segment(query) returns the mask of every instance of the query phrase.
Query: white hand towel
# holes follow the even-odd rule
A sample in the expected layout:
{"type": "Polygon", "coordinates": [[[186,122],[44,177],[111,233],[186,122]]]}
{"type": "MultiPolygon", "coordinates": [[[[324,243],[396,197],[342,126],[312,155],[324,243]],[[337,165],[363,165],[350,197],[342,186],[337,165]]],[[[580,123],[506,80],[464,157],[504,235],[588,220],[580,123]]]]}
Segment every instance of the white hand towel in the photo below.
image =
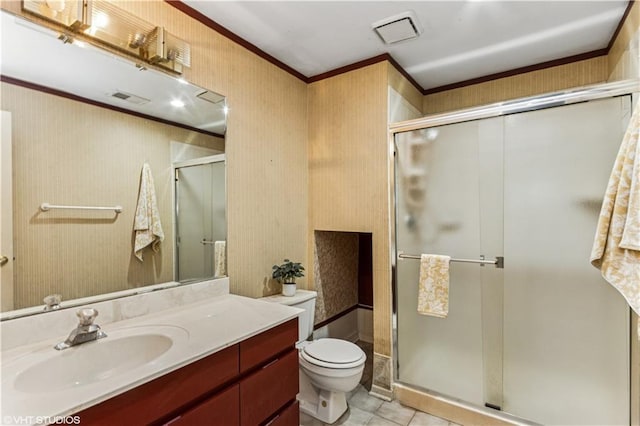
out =
{"type": "Polygon", "coordinates": [[[226,241],[215,241],[214,246],[214,276],[217,277],[226,276],[226,241]]]}
{"type": "Polygon", "coordinates": [[[418,295],[418,314],[427,315],[443,318],[447,317],[449,308],[449,270],[450,256],[422,254],[420,264],[420,271],[418,295]]]}
{"type": "Polygon", "coordinates": [[[160,243],[164,240],[164,235],[160,219],[156,198],[154,182],[150,167],[147,163],[144,163],[141,174],[139,194],[136,210],[134,226],[135,239],[134,250],[135,256],[141,261],[143,261],[142,251],[146,247],[150,245],[154,252],[158,252],[160,243]]]}
{"type": "MultiPolygon", "coordinates": [[[[611,174],[601,210],[590,259],[593,266],[600,269],[604,279],[620,292],[630,306],[636,313],[640,314],[640,163],[640,145],[638,141],[640,129],[640,101],[636,106],[623,140],[611,174]]],[[[638,333],[640,337],[640,327],[638,333]]]]}

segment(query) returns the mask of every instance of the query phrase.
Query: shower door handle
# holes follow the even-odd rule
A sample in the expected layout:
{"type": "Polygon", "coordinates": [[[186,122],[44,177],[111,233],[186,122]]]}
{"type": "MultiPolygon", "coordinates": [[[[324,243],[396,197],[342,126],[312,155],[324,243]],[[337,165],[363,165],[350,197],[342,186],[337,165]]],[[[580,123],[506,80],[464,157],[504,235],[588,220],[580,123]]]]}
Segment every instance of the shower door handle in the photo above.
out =
{"type": "Polygon", "coordinates": [[[208,240],[204,239],[202,239],[201,242],[201,244],[206,245],[212,245],[216,243],[213,241],[208,240]]]}

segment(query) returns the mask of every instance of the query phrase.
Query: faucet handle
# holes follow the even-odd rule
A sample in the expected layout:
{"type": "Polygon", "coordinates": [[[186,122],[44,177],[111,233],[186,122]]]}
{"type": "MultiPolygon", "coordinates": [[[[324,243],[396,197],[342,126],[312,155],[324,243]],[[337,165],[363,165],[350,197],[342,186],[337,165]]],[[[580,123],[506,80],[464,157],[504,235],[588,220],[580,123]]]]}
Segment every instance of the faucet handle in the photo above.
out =
{"type": "Polygon", "coordinates": [[[91,308],[85,308],[77,311],[76,315],[79,319],[79,325],[83,326],[93,325],[92,324],[94,320],[98,315],[98,310],[91,308]]]}
{"type": "Polygon", "coordinates": [[[45,304],[44,311],[56,310],[60,308],[60,303],[63,297],[59,294],[53,294],[47,296],[42,300],[45,304]]]}

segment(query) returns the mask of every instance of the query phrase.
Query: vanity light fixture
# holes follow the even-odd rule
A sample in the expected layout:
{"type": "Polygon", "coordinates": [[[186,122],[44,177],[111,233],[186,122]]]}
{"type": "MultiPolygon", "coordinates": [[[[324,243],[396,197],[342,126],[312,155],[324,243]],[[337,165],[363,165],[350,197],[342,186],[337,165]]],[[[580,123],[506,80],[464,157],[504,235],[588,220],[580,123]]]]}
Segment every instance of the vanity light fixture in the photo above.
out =
{"type": "Polygon", "coordinates": [[[44,19],[58,27],[63,27],[64,40],[73,40],[75,35],[82,35],[85,40],[97,42],[136,57],[148,63],[154,64],[181,74],[183,66],[190,67],[190,45],[162,28],[149,23],[116,6],[112,2],[101,0],[23,0],[22,7],[24,11],[44,19]]]}
{"type": "Polygon", "coordinates": [[[56,23],[72,29],[75,31],[81,31],[87,28],[84,12],[85,12],[84,4],[82,0],[48,0],[44,1],[30,0],[23,0],[23,10],[39,16],[56,23]]]}

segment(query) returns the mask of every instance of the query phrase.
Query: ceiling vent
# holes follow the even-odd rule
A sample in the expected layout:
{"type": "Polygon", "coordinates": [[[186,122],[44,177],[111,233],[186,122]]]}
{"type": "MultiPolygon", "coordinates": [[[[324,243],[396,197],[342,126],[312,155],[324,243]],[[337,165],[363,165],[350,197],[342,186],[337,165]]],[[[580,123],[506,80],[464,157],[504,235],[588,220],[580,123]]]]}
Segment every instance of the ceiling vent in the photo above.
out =
{"type": "Polygon", "coordinates": [[[215,104],[225,99],[224,96],[218,94],[213,92],[207,91],[206,90],[196,95],[199,98],[215,104]]]}
{"type": "Polygon", "coordinates": [[[408,11],[397,15],[383,19],[372,24],[372,27],[384,43],[389,44],[395,43],[416,38],[422,33],[423,29],[418,21],[417,17],[413,11],[408,11]]]}
{"type": "Polygon", "coordinates": [[[117,91],[113,93],[111,93],[111,96],[120,99],[134,104],[141,105],[142,105],[147,103],[151,101],[148,99],[121,91],[117,91]]]}

